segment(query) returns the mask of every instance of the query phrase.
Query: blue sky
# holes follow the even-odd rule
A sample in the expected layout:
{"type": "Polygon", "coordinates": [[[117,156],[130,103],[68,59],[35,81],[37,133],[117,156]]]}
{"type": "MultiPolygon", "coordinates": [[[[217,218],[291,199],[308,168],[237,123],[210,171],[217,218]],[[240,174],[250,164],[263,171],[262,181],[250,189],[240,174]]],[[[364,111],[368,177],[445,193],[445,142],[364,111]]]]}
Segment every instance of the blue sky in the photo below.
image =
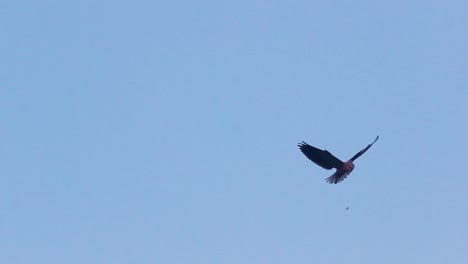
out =
{"type": "Polygon", "coordinates": [[[460,1],[121,1],[5,1],[0,6],[2,41],[0,71],[2,86],[0,95],[1,171],[0,263],[357,263],[363,264],[426,263],[467,263],[468,215],[467,194],[467,103],[466,2],[460,1]],[[377,134],[381,139],[356,162],[356,170],[339,185],[329,185],[323,180],[333,173],[315,166],[298,151],[296,144],[303,140],[346,160],[372,141],[377,134]]]}

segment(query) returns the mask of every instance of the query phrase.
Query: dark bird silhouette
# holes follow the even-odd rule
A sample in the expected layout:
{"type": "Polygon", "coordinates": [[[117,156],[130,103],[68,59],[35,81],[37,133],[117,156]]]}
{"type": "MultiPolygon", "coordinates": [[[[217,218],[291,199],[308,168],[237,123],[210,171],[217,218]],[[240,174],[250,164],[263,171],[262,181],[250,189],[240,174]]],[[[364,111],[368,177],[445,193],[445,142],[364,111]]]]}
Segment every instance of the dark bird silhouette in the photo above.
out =
{"type": "Polygon", "coordinates": [[[300,143],[298,145],[303,154],[309,159],[316,164],[325,169],[329,170],[335,168],[336,172],[325,180],[332,184],[338,183],[344,180],[353,170],[355,166],[353,162],[367,151],[379,138],[378,135],[373,142],[353,156],[349,161],[345,162],[342,161],[326,150],[322,150],[314,147],[310,145],[303,141],[300,143]]]}

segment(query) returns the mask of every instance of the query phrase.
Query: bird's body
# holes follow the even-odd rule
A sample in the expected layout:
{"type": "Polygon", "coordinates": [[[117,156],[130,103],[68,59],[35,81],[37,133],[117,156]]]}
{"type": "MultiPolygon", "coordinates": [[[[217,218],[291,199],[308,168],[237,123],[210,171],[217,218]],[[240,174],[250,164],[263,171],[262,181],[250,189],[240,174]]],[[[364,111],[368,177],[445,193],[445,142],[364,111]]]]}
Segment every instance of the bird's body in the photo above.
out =
{"type": "Polygon", "coordinates": [[[329,170],[335,168],[336,172],[332,175],[326,179],[327,182],[335,184],[344,180],[355,168],[354,161],[367,151],[378,139],[379,137],[378,135],[375,140],[365,148],[353,156],[349,161],[345,162],[341,161],[332,154],[326,150],[322,150],[314,147],[304,142],[298,144],[299,148],[306,157],[316,164],[325,169],[329,170]]]}
{"type": "Polygon", "coordinates": [[[353,171],[355,166],[353,162],[351,161],[347,161],[349,162],[344,162],[342,166],[338,168],[337,169],[337,170],[333,175],[326,179],[327,182],[336,184],[337,183],[343,180],[353,171]]]}

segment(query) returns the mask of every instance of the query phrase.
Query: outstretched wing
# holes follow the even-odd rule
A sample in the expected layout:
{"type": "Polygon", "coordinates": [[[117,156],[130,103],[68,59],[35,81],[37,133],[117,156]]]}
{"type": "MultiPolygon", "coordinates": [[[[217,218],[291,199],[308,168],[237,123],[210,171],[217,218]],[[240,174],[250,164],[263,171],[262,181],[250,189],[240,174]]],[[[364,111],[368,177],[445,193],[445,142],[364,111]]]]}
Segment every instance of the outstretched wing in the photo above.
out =
{"type": "Polygon", "coordinates": [[[375,140],[365,148],[353,156],[350,160],[350,161],[354,161],[355,160],[365,153],[379,138],[379,136],[377,136],[375,140]]]}
{"type": "Polygon", "coordinates": [[[325,150],[321,150],[312,146],[308,144],[303,141],[303,142],[298,144],[299,147],[303,154],[309,159],[316,164],[325,169],[329,170],[335,168],[340,168],[343,164],[343,162],[334,156],[329,152],[325,150]]]}

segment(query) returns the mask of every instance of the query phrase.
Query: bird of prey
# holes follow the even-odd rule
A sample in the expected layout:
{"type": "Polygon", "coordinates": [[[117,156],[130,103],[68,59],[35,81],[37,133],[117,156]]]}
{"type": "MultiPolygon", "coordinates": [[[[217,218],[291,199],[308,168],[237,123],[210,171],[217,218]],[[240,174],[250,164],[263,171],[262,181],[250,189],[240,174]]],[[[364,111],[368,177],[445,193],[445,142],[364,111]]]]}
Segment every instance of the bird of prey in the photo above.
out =
{"type": "Polygon", "coordinates": [[[355,166],[353,162],[367,151],[379,138],[378,135],[373,142],[353,156],[349,161],[345,162],[342,161],[326,150],[322,150],[314,147],[310,145],[303,141],[297,145],[304,155],[313,162],[323,168],[329,170],[335,168],[336,172],[325,180],[331,184],[336,184],[344,180],[353,170],[355,166]]]}

